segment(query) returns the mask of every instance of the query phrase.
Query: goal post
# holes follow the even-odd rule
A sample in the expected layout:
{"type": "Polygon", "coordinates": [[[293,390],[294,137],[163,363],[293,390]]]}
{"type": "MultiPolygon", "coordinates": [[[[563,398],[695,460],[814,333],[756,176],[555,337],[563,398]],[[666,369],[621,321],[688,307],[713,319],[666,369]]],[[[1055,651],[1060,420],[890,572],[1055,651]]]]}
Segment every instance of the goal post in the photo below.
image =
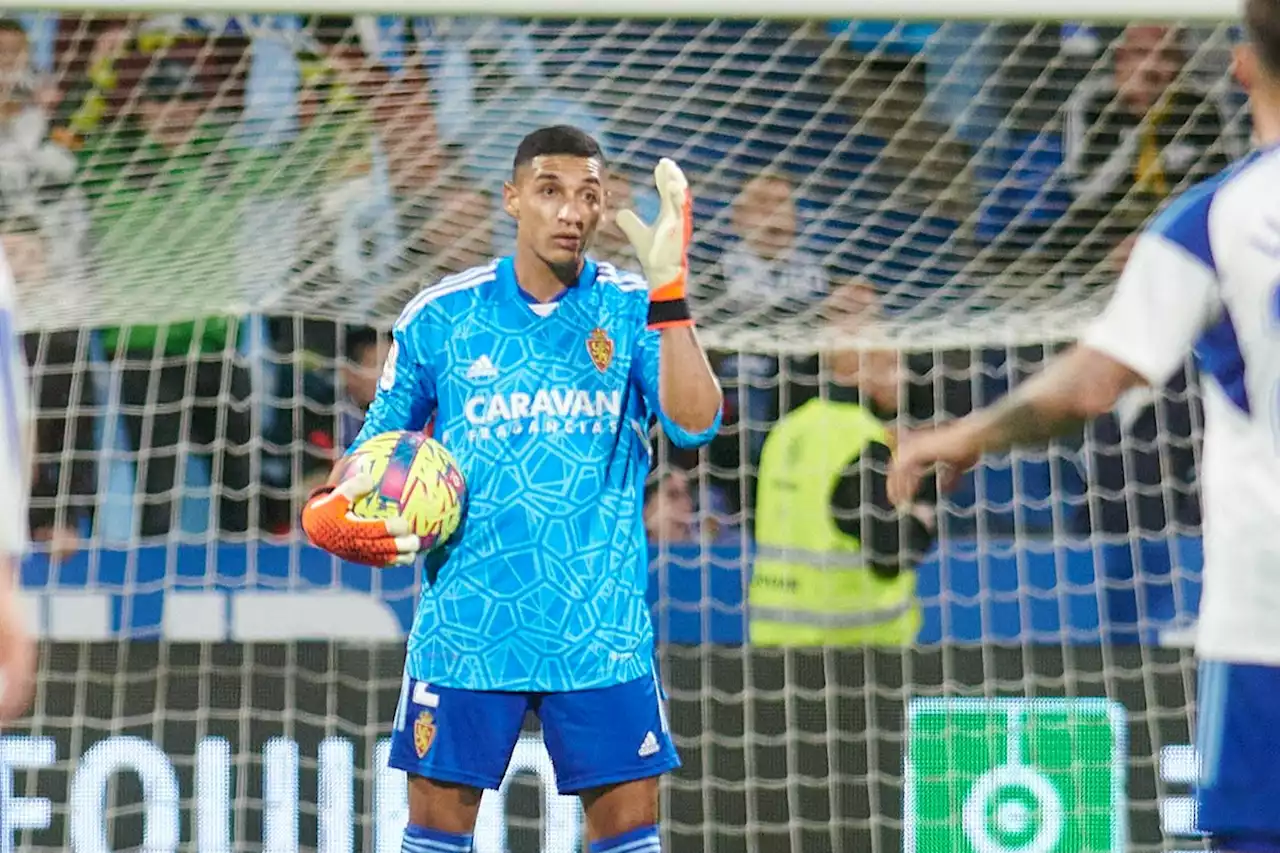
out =
{"type": "MultiPolygon", "coordinates": [[[[1031,10],[1018,0],[807,0],[789,6],[784,17],[776,7],[760,0],[737,3],[706,0],[688,4],[674,0],[619,0],[606,8],[583,0],[485,0],[482,8],[455,0],[378,0],[360,6],[359,14],[422,15],[480,15],[533,18],[572,16],[576,18],[710,18],[809,19],[846,18],[991,20],[1064,20],[1119,21],[1145,19],[1220,22],[1234,19],[1241,12],[1237,0],[1171,0],[1167,3],[1132,1],[1111,4],[1102,0],[1048,0],[1031,10]]],[[[255,13],[352,14],[352,6],[334,0],[276,0],[266,5],[226,0],[200,3],[201,12],[233,14],[255,13]]],[[[38,5],[19,4],[16,8],[116,14],[120,12],[189,13],[192,7],[173,0],[125,0],[116,3],[112,0],[56,1],[38,5]]]]}
{"type": "MultiPolygon", "coordinates": [[[[752,647],[748,598],[761,445],[774,425],[803,402],[859,384],[862,399],[905,425],[942,422],[993,401],[1072,340],[1107,300],[1130,238],[1165,201],[1249,148],[1248,113],[1228,74],[1239,6],[1220,0],[1103,3],[1099,0],[800,0],[796,3],[540,0],[231,3],[75,1],[30,8],[19,50],[0,26],[0,55],[31,63],[0,94],[30,135],[0,133],[0,235],[18,281],[39,418],[32,523],[36,552],[22,572],[42,650],[40,684],[31,718],[0,734],[0,850],[396,851],[406,816],[404,778],[384,767],[419,578],[409,568],[376,572],[340,564],[304,544],[295,524],[301,498],[352,436],[386,353],[379,338],[422,285],[510,248],[514,230],[498,204],[514,145],[529,128],[565,120],[599,135],[613,167],[609,199],[652,214],[651,168],[668,155],[688,172],[697,204],[690,295],[729,404],[725,428],[705,451],[685,454],[658,438],[645,515],[652,541],[650,593],[673,732],[685,766],[663,783],[663,846],[674,852],[1113,853],[1194,848],[1194,664],[1176,637],[1194,623],[1202,559],[1195,474],[1201,426],[1195,370],[1063,442],[988,459],[938,506],[938,545],[917,566],[923,628],[909,649],[752,647]]],[[[582,849],[580,806],[553,793],[546,753],[531,725],[502,790],[485,798],[476,851],[582,849]]],[[[593,252],[625,268],[635,259],[608,221],[593,252]]]]}

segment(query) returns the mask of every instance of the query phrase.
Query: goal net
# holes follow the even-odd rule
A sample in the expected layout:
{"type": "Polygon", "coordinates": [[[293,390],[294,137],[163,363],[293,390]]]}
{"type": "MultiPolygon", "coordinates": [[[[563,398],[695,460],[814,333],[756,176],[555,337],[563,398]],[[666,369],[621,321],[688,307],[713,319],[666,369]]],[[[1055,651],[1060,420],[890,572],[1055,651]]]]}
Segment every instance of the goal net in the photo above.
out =
{"type": "MultiPolygon", "coordinates": [[[[1197,847],[1191,802],[1194,671],[1180,640],[1195,619],[1200,561],[1195,473],[1200,419],[1194,371],[1053,447],[989,459],[937,506],[938,545],[918,566],[922,631],[911,649],[764,649],[749,645],[747,599],[759,451],[772,425],[802,403],[852,381],[837,365],[852,351],[863,402],[908,424],[942,421],[991,402],[1073,337],[1105,300],[1138,229],[1168,199],[1247,150],[1249,120],[1228,72],[1234,28],[1205,22],[535,19],[35,12],[0,23],[0,236],[17,277],[39,417],[32,529],[38,552],[23,570],[44,649],[33,715],[0,738],[0,850],[396,851],[406,815],[404,778],[384,766],[418,580],[412,570],[360,571],[307,548],[294,524],[302,499],[354,433],[386,353],[380,336],[423,284],[509,251],[515,234],[500,201],[516,142],[534,127],[567,122],[594,133],[608,154],[610,203],[654,215],[651,169],[666,155],[684,167],[696,197],[691,294],[727,398],[726,427],[707,449],[690,455],[659,441],[645,519],[653,541],[651,596],[682,769],[663,783],[663,845],[673,851],[1112,853],[1197,847]]],[[[503,791],[485,796],[476,850],[581,850],[581,810],[551,787],[548,761],[532,723],[503,791]]],[[[636,262],[619,230],[606,218],[592,254],[629,270],[636,262]]]]}

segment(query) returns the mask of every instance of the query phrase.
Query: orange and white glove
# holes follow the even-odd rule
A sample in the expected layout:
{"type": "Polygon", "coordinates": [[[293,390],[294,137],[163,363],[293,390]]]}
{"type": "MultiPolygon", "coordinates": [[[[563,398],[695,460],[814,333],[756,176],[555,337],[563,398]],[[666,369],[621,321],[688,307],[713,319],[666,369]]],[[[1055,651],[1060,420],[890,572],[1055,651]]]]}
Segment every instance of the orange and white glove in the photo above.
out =
{"type": "Polygon", "coordinates": [[[616,222],[634,248],[650,288],[648,323],[649,329],[661,329],[680,326],[692,326],[694,322],[686,298],[688,271],[688,256],[693,224],[691,195],[686,177],[675,162],[663,157],[655,168],[654,177],[660,201],[659,213],[652,226],[646,225],[632,210],[622,210],[617,214],[616,222]]]}
{"type": "Polygon", "coordinates": [[[409,523],[403,519],[367,519],[358,517],[351,512],[353,502],[372,491],[375,484],[369,475],[360,473],[344,480],[335,487],[326,487],[313,494],[304,507],[302,514],[302,526],[310,541],[318,547],[346,561],[377,567],[412,564],[420,549],[420,538],[410,532],[409,523]]]}

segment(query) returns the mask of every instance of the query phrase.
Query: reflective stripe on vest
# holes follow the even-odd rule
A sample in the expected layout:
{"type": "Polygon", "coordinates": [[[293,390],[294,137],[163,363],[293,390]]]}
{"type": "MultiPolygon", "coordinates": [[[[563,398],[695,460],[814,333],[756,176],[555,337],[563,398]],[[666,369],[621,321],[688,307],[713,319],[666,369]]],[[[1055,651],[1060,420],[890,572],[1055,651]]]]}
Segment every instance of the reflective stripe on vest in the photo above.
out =
{"type": "Polygon", "coordinates": [[[889,623],[906,615],[913,609],[913,601],[904,601],[892,607],[870,610],[850,612],[822,612],[791,610],[777,607],[751,607],[750,616],[752,621],[772,622],[803,625],[813,627],[829,629],[858,628],[889,623]]]}
{"type": "Polygon", "coordinates": [[[809,549],[789,547],[759,546],[756,549],[756,559],[764,559],[793,564],[800,564],[812,568],[845,571],[852,569],[866,569],[865,559],[859,553],[837,552],[825,552],[809,549]]]}

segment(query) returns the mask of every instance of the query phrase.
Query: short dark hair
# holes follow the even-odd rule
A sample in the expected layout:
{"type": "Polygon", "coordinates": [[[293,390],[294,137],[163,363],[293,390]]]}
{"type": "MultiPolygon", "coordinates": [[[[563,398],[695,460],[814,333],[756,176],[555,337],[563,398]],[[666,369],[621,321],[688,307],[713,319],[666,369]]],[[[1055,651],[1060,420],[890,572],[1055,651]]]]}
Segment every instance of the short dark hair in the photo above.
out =
{"type": "Polygon", "coordinates": [[[343,356],[350,362],[359,362],[367,350],[375,346],[383,335],[371,326],[352,326],[347,328],[344,339],[343,356]]]}
{"type": "Polygon", "coordinates": [[[517,148],[513,163],[513,174],[523,166],[528,165],[535,157],[561,155],[594,158],[604,161],[604,156],[601,147],[593,137],[575,127],[564,125],[555,125],[541,128],[530,133],[523,139],[517,148]]]}
{"type": "Polygon", "coordinates": [[[314,15],[309,18],[312,37],[317,44],[326,47],[333,47],[341,45],[358,45],[358,39],[349,38],[353,26],[354,20],[352,16],[314,15]]]}
{"type": "Polygon", "coordinates": [[[1280,79],[1280,0],[1247,0],[1244,12],[1244,24],[1247,35],[1268,74],[1280,79]]]}
{"type": "Polygon", "coordinates": [[[8,32],[18,34],[28,39],[28,34],[26,29],[20,21],[10,18],[0,18],[0,32],[8,32]]]}

